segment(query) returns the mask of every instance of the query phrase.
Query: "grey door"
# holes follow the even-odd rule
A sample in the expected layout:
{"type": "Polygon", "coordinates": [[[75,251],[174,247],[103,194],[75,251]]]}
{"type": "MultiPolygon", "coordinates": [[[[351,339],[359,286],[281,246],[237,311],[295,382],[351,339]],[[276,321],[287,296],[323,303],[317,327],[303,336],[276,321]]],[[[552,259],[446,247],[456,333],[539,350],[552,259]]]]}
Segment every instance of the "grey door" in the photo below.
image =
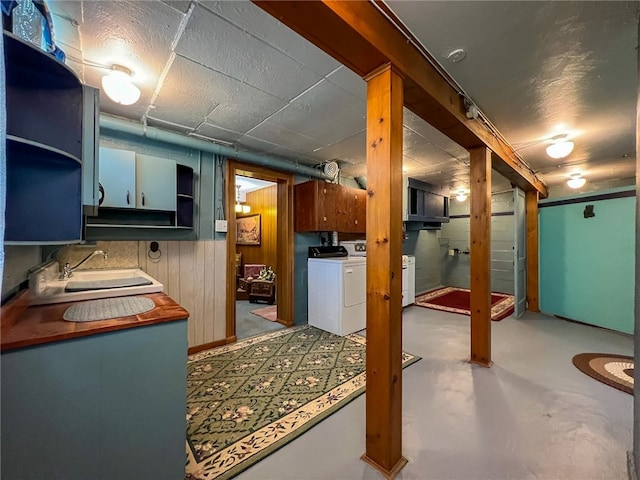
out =
{"type": "Polygon", "coordinates": [[[526,309],[526,223],[525,194],[522,190],[516,187],[514,190],[514,214],[515,218],[514,259],[514,285],[515,307],[514,315],[518,317],[522,316],[526,309]]]}

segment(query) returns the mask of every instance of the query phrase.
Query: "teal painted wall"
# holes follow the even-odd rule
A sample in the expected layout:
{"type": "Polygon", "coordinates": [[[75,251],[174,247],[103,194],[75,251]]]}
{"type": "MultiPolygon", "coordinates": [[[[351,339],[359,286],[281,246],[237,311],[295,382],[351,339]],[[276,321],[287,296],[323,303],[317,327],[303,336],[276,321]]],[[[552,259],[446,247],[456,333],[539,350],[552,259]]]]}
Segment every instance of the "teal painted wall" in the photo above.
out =
{"type": "MultiPolygon", "coordinates": [[[[571,198],[585,198],[583,202],[566,205],[543,207],[545,201],[541,202],[539,213],[540,245],[540,293],[541,311],[552,314],[626,333],[633,333],[634,297],[635,288],[634,273],[635,251],[635,197],[593,201],[588,200],[588,194],[571,198]],[[594,205],[595,217],[584,219],[583,214],[586,205],[594,205]]],[[[598,191],[597,194],[610,193],[610,191],[598,191]]]]}

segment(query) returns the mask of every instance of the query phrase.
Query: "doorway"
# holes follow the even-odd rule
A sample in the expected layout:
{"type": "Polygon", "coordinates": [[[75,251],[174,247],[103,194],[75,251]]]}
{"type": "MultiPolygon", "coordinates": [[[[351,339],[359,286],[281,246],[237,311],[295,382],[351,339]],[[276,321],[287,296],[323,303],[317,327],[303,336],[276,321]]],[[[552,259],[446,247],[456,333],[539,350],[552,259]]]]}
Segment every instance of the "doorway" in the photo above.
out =
{"type": "Polygon", "coordinates": [[[229,159],[226,171],[226,216],[228,220],[227,233],[227,339],[232,341],[294,324],[293,269],[293,175],[263,167],[245,164],[229,159]]]}

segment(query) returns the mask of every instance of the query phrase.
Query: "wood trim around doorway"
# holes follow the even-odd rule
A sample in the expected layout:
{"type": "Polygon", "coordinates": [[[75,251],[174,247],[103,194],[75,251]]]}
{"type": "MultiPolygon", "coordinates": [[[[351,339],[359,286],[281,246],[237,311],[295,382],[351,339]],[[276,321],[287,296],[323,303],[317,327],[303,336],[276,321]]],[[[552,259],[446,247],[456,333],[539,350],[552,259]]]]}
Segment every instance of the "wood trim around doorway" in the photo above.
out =
{"type": "Polygon", "coordinates": [[[236,195],[235,176],[241,175],[277,183],[277,245],[278,253],[275,271],[277,275],[276,290],[276,301],[278,309],[278,322],[286,326],[294,326],[294,293],[293,270],[294,244],[293,203],[294,181],[294,175],[264,167],[242,163],[235,160],[228,159],[226,169],[225,189],[227,228],[227,262],[226,275],[227,281],[226,304],[226,338],[236,337],[236,277],[235,273],[236,233],[235,212],[234,208],[236,195]]]}

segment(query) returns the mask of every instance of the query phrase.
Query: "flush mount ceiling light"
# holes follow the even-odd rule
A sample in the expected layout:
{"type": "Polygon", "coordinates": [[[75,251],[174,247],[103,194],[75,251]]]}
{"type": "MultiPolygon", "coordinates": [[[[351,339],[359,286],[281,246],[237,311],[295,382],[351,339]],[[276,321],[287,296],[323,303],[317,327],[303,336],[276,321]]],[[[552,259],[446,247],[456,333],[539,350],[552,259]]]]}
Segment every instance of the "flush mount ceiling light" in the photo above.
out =
{"type": "Polygon", "coordinates": [[[561,134],[553,137],[551,139],[553,143],[546,148],[546,152],[551,158],[558,159],[563,158],[569,155],[572,151],[574,147],[574,142],[567,140],[568,134],[561,134]]]}
{"type": "Polygon", "coordinates": [[[131,72],[128,68],[114,64],[111,68],[110,72],[102,78],[102,86],[107,96],[117,103],[124,105],[131,105],[135,103],[139,100],[141,94],[140,90],[133,82],[131,78],[131,72]]]}
{"type": "Polygon", "coordinates": [[[460,190],[457,195],[456,198],[459,202],[463,202],[467,199],[467,195],[464,190],[460,190]]]}
{"type": "Polygon", "coordinates": [[[578,189],[585,185],[586,181],[586,179],[582,177],[580,173],[576,173],[571,175],[571,178],[567,181],[567,185],[571,188],[574,189],[578,189]]]}

